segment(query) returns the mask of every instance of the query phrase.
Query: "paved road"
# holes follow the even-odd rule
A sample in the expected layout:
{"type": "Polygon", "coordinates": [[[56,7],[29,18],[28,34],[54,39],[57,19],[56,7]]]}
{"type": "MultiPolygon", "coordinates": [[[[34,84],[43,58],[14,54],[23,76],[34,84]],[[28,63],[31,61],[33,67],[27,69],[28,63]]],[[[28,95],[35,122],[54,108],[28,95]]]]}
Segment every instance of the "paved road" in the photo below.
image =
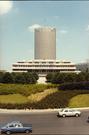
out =
{"type": "MultiPolygon", "coordinates": [[[[89,135],[89,123],[86,122],[87,118],[89,114],[89,113],[88,109],[87,111],[83,111],[81,116],[77,118],[75,117],[58,118],[57,116],[57,112],[38,113],[16,114],[0,114],[0,126],[4,125],[4,124],[14,120],[14,121],[18,120],[25,123],[29,123],[32,124],[33,129],[33,133],[30,134],[56,134],[63,135],[61,134],[74,135],[74,134],[78,135],[82,134],[83,135],[89,135]]],[[[17,134],[15,135],[19,135],[21,134],[17,134]]],[[[20,135],[24,135],[26,134],[22,134],[20,135]]]]}

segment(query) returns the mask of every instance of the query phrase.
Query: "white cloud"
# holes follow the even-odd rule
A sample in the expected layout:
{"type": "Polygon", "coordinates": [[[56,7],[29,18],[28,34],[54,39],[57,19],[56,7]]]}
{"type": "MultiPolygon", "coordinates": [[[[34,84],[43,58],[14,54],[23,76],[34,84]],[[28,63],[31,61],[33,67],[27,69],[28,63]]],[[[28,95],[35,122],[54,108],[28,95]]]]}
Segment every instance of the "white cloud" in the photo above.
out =
{"type": "MultiPolygon", "coordinates": [[[[28,26],[28,29],[30,32],[34,32],[34,28],[35,29],[43,27],[47,27],[52,28],[49,26],[44,26],[37,24],[33,24],[32,26],[28,26]]],[[[69,32],[66,30],[60,30],[56,29],[57,32],[61,34],[67,34],[69,32]]],[[[54,26],[53,25],[53,27],[54,27],[54,26]]],[[[56,27],[55,26],[55,28],[56,28],[56,27]]]]}
{"type": "Polygon", "coordinates": [[[67,34],[69,32],[66,30],[60,30],[59,32],[62,34],[67,34]]]}
{"type": "Polygon", "coordinates": [[[28,30],[32,32],[34,32],[34,28],[35,29],[42,27],[41,25],[37,24],[33,24],[33,25],[28,27],[28,30]]]}
{"type": "Polygon", "coordinates": [[[89,24],[86,29],[86,31],[89,31],[89,24]]]}
{"type": "Polygon", "coordinates": [[[59,19],[61,17],[57,16],[54,16],[55,19],[59,19]]]}
{"type": "Polygon", "coordinates": [[[13,6],[13,2],[11,1],[0,1],[0,15],[6,14],[7,13],[11,10],[13,6]]]}

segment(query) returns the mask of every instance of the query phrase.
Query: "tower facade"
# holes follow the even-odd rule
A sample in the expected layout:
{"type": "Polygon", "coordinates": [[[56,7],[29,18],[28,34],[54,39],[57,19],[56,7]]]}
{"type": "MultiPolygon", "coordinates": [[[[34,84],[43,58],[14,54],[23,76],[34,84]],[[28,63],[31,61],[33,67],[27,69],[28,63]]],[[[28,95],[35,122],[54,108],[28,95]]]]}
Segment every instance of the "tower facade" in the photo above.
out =
{"type": "Polygon", "coordinates": [[[43,27],[41,28],[35,29],[35,34],[34,39],[35,37],[34,41],[36,43],[34,43],[35,45],[34,50],[35,48],[34,53],[34,58],[36,59],[40,59],[47,60],[45,59],[55,60],[56,58],[56,29],[55,28],[47,27],[43,27]]]}

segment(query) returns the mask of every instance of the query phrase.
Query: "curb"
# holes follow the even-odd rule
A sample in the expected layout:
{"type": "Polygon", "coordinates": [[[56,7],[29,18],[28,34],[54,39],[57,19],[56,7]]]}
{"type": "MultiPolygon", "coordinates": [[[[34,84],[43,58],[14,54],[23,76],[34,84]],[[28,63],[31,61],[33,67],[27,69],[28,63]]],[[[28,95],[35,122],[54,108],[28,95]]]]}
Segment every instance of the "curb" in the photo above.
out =
{"type": "MultiPolygon", "coordinates": [[[[57,109],[30,109],[32,110],[27,109],[23,110],[13,109],[0,109],[0,114],[4,113],[3,114],[9,113],[14,114],[30,113],[47,113],[59,111],[61,108],[57,109]]],[[[72,108],[74,109],[81,110],[81,111],[85,110],[89,110],[89,107],[85,107],[81,108],[72,108]]]]}

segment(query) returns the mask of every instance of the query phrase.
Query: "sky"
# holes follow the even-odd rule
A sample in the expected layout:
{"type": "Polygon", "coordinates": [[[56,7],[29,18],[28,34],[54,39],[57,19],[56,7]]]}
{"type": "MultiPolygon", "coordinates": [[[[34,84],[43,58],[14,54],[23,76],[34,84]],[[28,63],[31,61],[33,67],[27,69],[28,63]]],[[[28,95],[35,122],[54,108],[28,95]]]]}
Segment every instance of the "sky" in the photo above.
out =
{"type": "Polygon", "coordinates": [[[0,68],[7,71],[11,71],[12,67],[12,64],[18,62],[16,61],[29,60],[34,59],[34,29],[40,27],[46,26],[55,27],[56,29],[56,59],[61,60],[67,60],[71,61],[75,63],[85,62],[89,57],[89,1],[0,1],[0,68]]]}

